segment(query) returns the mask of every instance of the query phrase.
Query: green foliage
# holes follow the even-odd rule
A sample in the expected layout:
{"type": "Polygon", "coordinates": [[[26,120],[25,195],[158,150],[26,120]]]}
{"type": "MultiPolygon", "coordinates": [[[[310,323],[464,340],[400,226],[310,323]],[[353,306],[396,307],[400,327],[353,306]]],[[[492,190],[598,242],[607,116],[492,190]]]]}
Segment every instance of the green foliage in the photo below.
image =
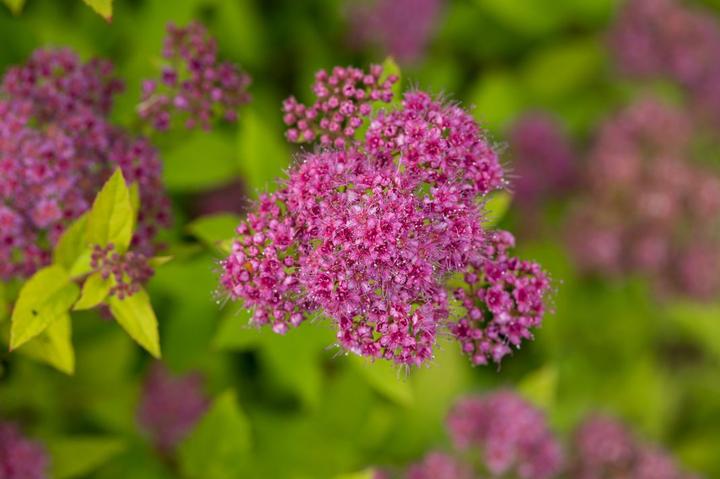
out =
{"type": "Polygon", "coordinates": [[[13,14],[17,15],[21,13],[25,3],[25,0],[3,0],[3,1],[13,14]]]}
{"type": "Polygon", "coordinates": [[[38,335],[19,348],[19,352],[33,358],[46,363],[65,373],[70,375],[74,373],[75,367],[75,354],[71,340],[72,330],[70,315],[66,312],[61,314],[38,335]]]}
{"type": "Polygon", "coordinates": [[[411,405],[414,399],[412,390],[407,377],[407,372],[396,366],[386,361],[379,361],[371,362],[355,355],[348,356],[351,363],[368,383],[373,388],[379,393],[403,406],[407,406],[411,405]]]}
{"type": "Polygon", "coordinates": [[[108,301],[111,313],[121,327],[141,346],[156,358],[161,357],[157,319],[151,305],[149,296],[145,290],[141,290],[128,297],[121,299],[115,296],[111,296],[108,301]]]}
{"type": "Polygon", "coordinates": [[[512,197],[507,191],[499,191],[491,194],[484,204],[484,210],[486,214],[486,218],[484,224],[486,228],[493,228],[500,222],[509,210],[512,201],[512,197]]]}
{"type": "Polygon", "coordinates": [[[194,236],[207,245],[213,248],[221,249],[221,243],[233,237],[235,229],[241,222],[241,218],[236,215],[227,213],[222,213],[203,217],[196,219],[187,226],[187,230],[194,236]]]}
{"type": "Polygon", "coordinates": [[[52,460],[52,477],[56,479],[67,479],[85,477],[121,452],[125,446],[122,441],[114,438],[89,436],[87,437],[71,437],[54,439],[47,443],[52,460]]]}
{"type": "Polygon", "coordinates": [[[238,404],[235,393],[228,391],[217,397],[208,411],[187,439],[181,444],[179,454],[180,466],[185,476],[191,479],[228,479],[241,476],[242,472],[247,470],[251,458],[250,454],[251,438],[250,429],[247,419],[238,404]]]}
{"type": "Polygon", "coordinates": [[[127,250],[132,237],[135,221],[135,210],[132,205],[130,193],[121,171],[118,169],[105,184],[95,199],[87,218],[87,243],[103,246],[113,244],[116,250],[122,253],[127,250]]]}
{"type": "Polygon", "coordinates": [[[172,191],[182,191],[187,192],[207,190],[224,184],[230,181],[237,175],[238,171],[236,160],[237,155],[231,138],[218,132],[196,132],[177,139],[164,155],[164,184],[172,191]]]}
{"type": "Polygon", "coordinates": [[[73,308],[75,310],[84,310],[91,309],[99,305],[105,300],[108,295],[112,285],[110,279],[104,279],[101,273],[95,272],[86,279],[83,285],[79,300],[75,304],[73,308]]]}
{"type": "Polygon", "coordinates": [[[15,349],[42,333],[54,322],[66,316],[79,294],[79,288],[73,283],[65,270],[58,266],[51,266],[40,270],[23,285],[13,311],[10,344],[11,349],[15,349]]]}
{"type": "Polygon", "coordinates": [[[111,20],[113,11],[112,6],[113,0],[82,0],[96,12],[107,20],[111,20]]]}
{"type": "Polygon", "coordinates": [[[245,182],[250,196],[255,197],[261,192],[274,190],[275,180],[288,167],[290,158],[289,149],[283,140],[282,132],[271,123],[262,117],[256,106],[252,105],[243,112],[240,122],[237,138],[238,166],[245,182]]]}

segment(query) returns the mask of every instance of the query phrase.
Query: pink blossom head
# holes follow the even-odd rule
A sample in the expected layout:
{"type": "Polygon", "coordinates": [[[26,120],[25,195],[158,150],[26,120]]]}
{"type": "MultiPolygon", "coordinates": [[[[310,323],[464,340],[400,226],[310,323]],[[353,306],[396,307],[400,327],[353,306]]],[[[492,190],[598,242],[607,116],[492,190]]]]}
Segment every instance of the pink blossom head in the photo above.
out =
{"type": "Polygon", "coordinates": [[[463,352],[469,356],[474,364],[498,363],[515,348],[519,348],[523,341],[533,339],[532,330],[541,325],[545,311],[545,301],[550,289],[550,281],[537,263],[526,261],[510,256],[508,252],[514,245],[514,238],[510,233],[502,231],[488,233],[487,242],[481,255],[471,260],[465,275],[466,288],[459,288],[454,291],[455,298],[460,301],[466,312],[451,328],[451,332],[461,345],[463,352]]]}
{"type": "MultiPolygon", "coordinates": [[[[232,299],[238,299],[254,310],[252,323],[269,325],[280,334],[314,314],[330,318],[336,327],[338,343],[345,349],[360,355],[391,360],[404,365],[418,365],[431,358],[439,331],[449,328],[447,277],[486,258],[487,233],[483,227],[482,197],[506,185],[497,155],[472,117],[457,105],[437,101],[422,91],[407,92],[400,106],[374,114],[363,137],[335,148],[304,153],[276,192],[263,196],[238,230],[232,253],[223,263],[222,287],[232,299]]],[[[522,286],[518,291],[523,310],[537,323],[538,305],[530,305],[530,290],[522,286]]]]}
{"type": "Polygon", "coordinates": [[[156,363],[151,368],[144,382],[141,398],[137,413],[139,422],[143,430],[147,432],[157,448],[164,452],[170,452],[185,438],[205,412],[208,406],[208,400],[203,390],[203,378],[198,374],[188,374],[174,377],[161,363],[156,363]]]}
{"type": "Polygon", "coordinates": [[[229,62],[223,62],[218,59],[217,45],[204,26],[197,22],[192,22],[186,27],[179,27],[172,24],[168,25],[163,51],[163,55],[167,62],[159,79],[147,80],[143,83],[142,101],[137,110],[141,118],[151,123],[153,127],[160,131],[167,130],[173,122],[179,122],[189,129],[199,127],[210,129],[214,121],[220,119],[236,121],[238,107],[251,101],[247,90],[251,80],[248,75],[229,62]]]}
{"type": "Polygon", "coordinates": [[[524,479],[539,479],[555,477],[561,470],[563,463],[563,455],[559,444],[548,428],[542,413],[511,391],[500,391],[485,395],[469,397],[459,401],[448,416],[447,425],[454,444],[458,449],[479,451],[488,471],[494,476],[513,473],[524,479]]]}
{"type": "Polygon", "coordinates": [[[28,64],[11,68],[6,74],[0,88],[0,222],[5,227],[0,230],[0,278],[26,277],[49,261],[51,248],[67,226],[89,208],[96,194],[113,171],[120,167],[127,181],[138,185],[142,205],[133,244],[145,253],[152,253],[154,237],[158,229],[169,224],[169,203],[161,183],[161,164],[155,149],[144,138],[133,138],[109,123],[106,116],[118,87],[117,81],[112,79],[110,66],[100,60],[83,64],[69,51],[40,50],[34,54],[28,64]]]}
{"type": "Polygon", "coordinates": [[[0,422],[0,479],[48,479],[49,460],[45,449],[38,443],[30,440],[23,436],[17,426],[11,423],[0,422]]]}
{"type": "Polygon", "coordinates": [[[509,142],[513,163],[513,173],[516,178],[513,182],[514,198],[526,208],[546,199],[559,196],[571,186],[574,179],[576,163],[575,155],[569,138],[555,119],[545,113],[529,113],[518,120],[511,129],[509,142]]]}
{"type": "Polygon", "coordinates": [[[569,243],[578,264],[583,271],[603,275],[619,275],[639,273],[651,279],[657,291],[665,295],[685,295],[701,299],[708,298],[718,291],[720,276],[714,266],[720,256],[720,223],[706,219],[720,217],[720,173],[697,162],[693,138],[693,122],[684,112],[656,101],[645,99],[630,106],[604,123],[591,150],[586,176],[589,193],[583,202],[579,203],[568,224],[569,243]]]}
{"type": "Polygon", "coordinates": [[[372,113],[374,103],[389,103],[393,98],[392,86],[400,79],[394,75],[385,76],[381,65],[372,65],[367,72],[353,67],[334,67],[331,71],[321,70],[317,72],[312,89],[315,99],[314,103],[307,105],[298,102],[294,96],[287,98],[282,105],[283,120],[287,127],[286,137],[290,143],[307,144],[317,143],[327,147],[343,148],[351,144],[356,133],[372,113]]]}
{"type": "Polygon", "coordinates": [[[424,54],[427,46],[442,17],[443,0],[375,0],[362,4],[357,0],[349,0],[348,13],[351,26],[351,42],[362,44],[375,44],[381,46],[384,51],[404,63],[411,63],[420,60],[424,54]]]}
{"type": "Polygon", "coordinates": [[[405,479],[473,479],[474,477],[470,466],[451,456],[440,452],[431,452],[425,456],[422,461],[409,467],[405,479]]]}
{"type": "Polygon", "coordinates": [[[611,418],[600,416],[591,416],[580,425],[574,435],[574,450],[572,470],[572,477],[579,479],[624,479],[630,477],[640,479],[690,479],[691,476],[683,472],[669,455],[658,448],[644,444],[637,440],[623,424],[611,418]]]}

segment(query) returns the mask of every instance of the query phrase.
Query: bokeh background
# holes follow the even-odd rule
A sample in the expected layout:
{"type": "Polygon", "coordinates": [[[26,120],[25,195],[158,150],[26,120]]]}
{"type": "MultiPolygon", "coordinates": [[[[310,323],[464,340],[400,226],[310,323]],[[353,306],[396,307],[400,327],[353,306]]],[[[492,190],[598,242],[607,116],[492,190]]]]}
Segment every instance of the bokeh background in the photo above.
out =
{"type": "MultiPolygon", "coordinates": [[[[217,39],[222,57],[236,62],[252,76],[252,102],[240,109],[239,122],[205,133],[171,134],[156,138],[164,163],[164,179],[173,199],[174,226],[165,239],[174,245],[175,260],[158,270],[149,287],[160,322],[164,365],[173,374],[199,374],[202,393],[217,405],[215,417],[185,443],[178,457],[160,454],[139,424],[138,407],[153,361],[119,329],[89,313],[74,321],[78,370],[72,378],[21,356],[0,352],[0,417],[19,421],[29,434],[47,443],[62,477],[125,478],[331,478],[376,465],[405,464],[448,442],[442,421],[458,396],[505,386],[515,388],[546,411],[551,425],[563,437],[590,412],[599,411],[621,418],[642,438],[665,445],[689,469],[710,477],[720,477],[720,297],[710,293],[700,297],[655,287],[657,273],[586,274],[569,247],[568,237],[588,226],[572,216],[592,189],[586,180],[603,123],[640,98],[655,97],[690,115],[698,112],[686,85],[669,75],[628,75],[619,64],[612,37],[622,2],[614,0],[396,0],[395,11],[372,16],[363,0],[116,0],[110,24],[77,0],[28,0],[20,15],[0,7],[0,71],[21,62],[40,46],[70,46],[84,58],[109,57],[128,86],[112,113],[118,123],[133,126],[141,79],[157,75],[166,23],[201,20],[217,39]],[[431,365],[409,373],[384,364],[371,365],[333,349],[333,331],[321,323],[291,331],[284,337],[247,328],[247,312],[216,297],[219,252],[202,243],[207,234],[231,231],[258,190],[272,188],[274,178],[290,165],[297,150],[284,140],[280,101],[291,94],[309,101],[314,72],[337,65],[380,63],[392,54],[402,69],[403,85],[423,88],[469,107],[504,154],[504,163],[518,182],[517,194],[535,189],[521,182],[536,175],[541,186],[530,202],[514,198],[499,224],[517,233],[521,256],[541,261],[556,282],[552,311],[534,340],[497,367],[472,367],[451,342],[443,346],[431,365]],[[516,127],[528,114],[547,116],[559,130],[532,143],[516,127]],[[525,150],[555,148],[568,164],[532,166],[532,154],[520,150],[524,138],[531,143],[525,150]],[[92,468],[78,459],[78,438],[89,438],[84,456],[98,458],[92,468]],[[223,213],[204,223],[196,219],[212,213],[223,213]]],[[[708,141],[688,159],[720,173],[719,149],[708,141]]],[[[683,3],[713,23],[720,1],[683,3]]],[[[718,131],[711,121],[698,120],[693,127],[711,141],[718,131]]],[[[720,56],[697,60],[720,63],[720,56]]],[[[683,233],[692,238],[694,223],[683,233]]]]}

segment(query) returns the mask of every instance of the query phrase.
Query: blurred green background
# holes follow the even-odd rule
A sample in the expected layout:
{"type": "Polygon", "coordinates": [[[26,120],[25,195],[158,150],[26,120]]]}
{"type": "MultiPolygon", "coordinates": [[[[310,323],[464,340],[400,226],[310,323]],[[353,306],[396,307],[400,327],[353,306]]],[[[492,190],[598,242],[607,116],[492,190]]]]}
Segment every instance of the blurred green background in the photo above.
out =
{"type": "MultiPolygon", "coordinates": [[[[613,282],[583,279],[576,273],[560,238],[564,204],[551,204],[543,215],[543,229],[521,238],[521,256],[540,260],[556,282],[555,308],[534,340],[498,367],[471,367],[453,343],[444,344],[432,365],[407,373],[383,363],[371,365],[333,349],[333,331],[323,323],[290,331],[285,337],[246,328],[248,313],[215,300],[219,254],[204,247],[193,233],[193,203],[201,193],[241,180],[251,197],[289,166],[294,150],[284,141],[280,101],[291,94],[308,101],[314,72],[337,65],[381,63],[387,54],[379,48],[350,48],[345,2],[338,0],[116,0],[110,24],[76,0],[29,0],[20,16],[0,7],[0,70],[25,60],[37,46],[70,46],[84,57],[110,57],[127,86],[113,113],[118,123],[133,125],[141,78],[156,76],[166,23],[201,20],[217,38],[222,57],[240,64],[252,77],[252,102],[241,110],[239,122],[210,132],[157,138],[175,208],[175,228],[166,238],[177,244],[175,260],[158,271],[149,287],[160,322],[164,361],[173,372],[202,371],[209,394],[215,399],[214,418],[193,433],[175,461],[160,458],[140,431],[135,417],[141,382],[151,359],[118,328],[89,314],[76,320],[77,373],[71,378],[23,357],[0,352],[0,416],[19,420],[33,436],[43,439],[54,453],[55,470],[65,468],[64,477],[123,478],[329,478],[365,469],[370,464],[403,464],[444,443],[443,418],[458,395],[508,385],[517,388],[547,411],[553,427],[564,436],[590,411],[605,411],[623,418],[644,437],[669,447],[690,470],[720,478],[720,305],[656,301],[643,280],[631,278],[613,282]],[[98,467],[76,463],[82,457],[97,457],[98,467]],[[72,438],[104,438],[84,445],[72,438]]],[[[473,112],[500,145],[514,119],[527,110],[549,110],[564,122],[580,149],[586,145],[598,121],[646,87],[617,79],[606,46],[606,31],[618,8],[615,0],[455,0],[446,2],[424,58],[403,68],[403,81],[476,107],[473,112]]],[[[512,206],[500,225],[517,229],[520,216],[512,206]]],[[[200,230],[233,228],[236,219],[229,217],[200,230]]]]}

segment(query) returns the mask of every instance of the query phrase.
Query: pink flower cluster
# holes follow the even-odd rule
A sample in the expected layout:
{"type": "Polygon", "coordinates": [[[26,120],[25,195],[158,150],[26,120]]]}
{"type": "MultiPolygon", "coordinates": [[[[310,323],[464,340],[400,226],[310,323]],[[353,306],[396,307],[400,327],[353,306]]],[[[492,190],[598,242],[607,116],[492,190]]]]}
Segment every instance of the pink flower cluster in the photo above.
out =
{"type": "Polygon", "coordinates": [[[143,285],[151,278],[154,273],[148,262],[148,258],[141,253],[136,253],[131,251],[121,254],[115,251],[114,245],[110,244],[104,247],[95,244],[91,257],[91,268],[95,271],[100,273],[103,279],[107,280],[112,278],[114,283],[109,292],[110,296],[116,296],[120,299],[130,296],[139,291],[143,285]]]}
{"type": "Polygon", "coordinates": [[[242,105],[249,102],[250,96],[247,91],[251,78],[231,63],[218,61],[217,43],[208,33],[205,27],[196,21],[183,28],[170,24],[167,28],[168,33],[165,39],[163,54],[168,63],[164,68],[160,80],[146,80],[143,85],[142,101],[138,108],[140,117],[151,122],[158,131],[167,130],[175,117],[182,121],[188,130],[199,126],[209,130],[213,121],[219,118],[234,122],[237,117],[237,109],[242,105]]]}
{"type": "Polygon", "coordinates": [[[374,474],[375,479],[401,478],[406,479],[471,479],[509,477],[527,479],[697,479],[696,476],[685,473],[666,452],[657,447],[641,443],[620,422],[600,416],[591,416],[581,423],[572,437],[569,458],[548,426],[542,413],[511,390],[500,390],[486,394],[467,397],[457,402],[448,416],[446,423],[452,442],[452,453],[431,452],[422,460],[402,470],[378,469],[374,474]]]}
{"type": "Polygon", "coordinates": [[[492,288],[487,299],[500,290],[515,297],[490,311],[476,292],[474,298],[487,316],[483,321],[473,311],[465,341],[477,341],[477,350],[464,346],[476,359],[485,354],[483,340],[487,327],[496,351],[486,353],[498,362],[508,351],[498,352],[500,344],[519,344],[519,337],[530,337],[528,329],[541,323],[542,297],[548,286],[537,265],[509,259],[506,247],[496,249],[482,225],[481,199],[488,193],[506,186],[498,157],[471,116],[456,105],[440,103],[421,91],[406,93],[400,107],[373,115],[363,139],[340,149],[306,153],[276,192],[262,196],[256,208],[238,228],[232,253],[223,263],[222,286],[232,299],[244,301],[246,307],[254,309],[253,324],[270,324],[275,332],[282,333],[316,313],[331,318],[337,328],[337,341],[344,349],[367,357],[388,359],[404,365],[418,365],[431,358],[439,330],[458,331],[449,315],[448,276],[494,265],[497,276],[474,275],[473,292],[492,288]]]}
{"type": "Polygon", "coordinates": [[[633,76],[646,77],[667,77],[685,87],[696,107],[710,116],[716,121],[720,121],[720,67],[716,59],[720,56],[720,25],[712,13],[697,7],[688,7],[679,0],[630,0],[621,12],[613,29],[611,40],[614,54],[621,69],[633,76]]]}
{"type": "Polygon", "coordinates": [[[141,398],[137,413],[140,425],[150,436],[155,446],[162,452],[169,453],[184,439],[207,410],[208,400],[203,390],[203,378],[198,374],[188,374],[180,376],[173,376],[163,364],[156,363],[151,368],[144,382],[141,398]]]}
{"type": "Polygon", "coordinates": [[[514,199],[525,210],[531,210],[536,205],[544,200],[559,196],[571,187],[575,179],[576,158],[570,139],[555,118],[543,112],[531,112],[518,119],[510,131],[509,143],[512,160],[514,179],[513,183],[514,199]]]}
{"type": "Polygon", "coordinates": [[[641,443],[620,423],[610,418],[595,416],[585,420],[576,431],[574,442],[575,447],[573,463],[571,467],[572,477],[576,479],[690,479],[696,477],[680,470],[674,460],[659,448],[641,443]]]}
{"type": "Polygon", "coordinates": [[[491,360],[498,364],[504,356],[511,353],[511,346],[519,347],[523,340],[532,339],[532,328],[540,327],[545,309],[544,300],[550,288],[550,282],[538,264],[509,256],[507,251],[514,246],[514,239],[511,234],[503,231],[490,232],[482,256],[470,261],[470,268],[465,274],[465,281],[468,287],[455,289],[454,295],[469,313],[451,326],[451,331],[460,343],[463,350],[471,359],[474,364],[486,364],[491,360]]]}
{"type": "Polygon", "coordinates": [[[711,169],[694,163],[693,129],[691,120],[680,111],[652,100],[645,100],[632,105],[604,124],[592,149],[587,174],[588,196],[575,212],[568,228],[570,245],[580,267],[586,271],[609,275],[638,272],[652,279],[659,293],[686,295],[702,299],[713,297],[720,289],[720,226],[714,218],[720,217],[720,175],[711,169]]]}
{"type": "Polygon", "coordinates": [[[378,44],[384,49],[386,53],[395,57],[403,63],[410,63],[420,60],[433,33],[438,25],[444,0],[375,0],[371,2],[358,2],[358,0],[351,0],[348,10],[352,28],[351,32],[352,36],[351,41],[366,44],[378,44]]]}
{"type": "Polygon", "coordinates": [[[317,100],[310,107],[300,103],[292,96],[283,102],[283,121],[288,127],[286,138],[293,143],[312,143],[319,140],[320,145],[342,148],[351,142],[355,134],[372,111],[372,103],[377,102],[390,102],[393,96],[392,85],[399,80],[394,74],[383,79],[383,67],[374,64],[368,73],[354,67],[336,67],[329,73],[324,70],[317,72],[312,90],[317,100]]]}
{"type": "Polygon", "coordinates": [[[41,445],[24,437],[16,425],[0,421],[0,479],[48,479],[48,469],[49,461],[45,450],[41,445]]]}
{"type": "Polygon", "coordinates": [[[169,224],[169,203],[161,185],[161,164],[156,152],[145,139],[131,137],[120,129],[110,124],[107,118],[114,94],[120,90],[120,83],[112,77],[112,69],[108,63],[97,60],[84,64],[69,50],[37,50],[26,64],[8,69],[0,88],[0,278],[26,277],[48,262],[51,248],[68,224],[89,208],[97,192],[115,168],[121,167],[127,182],[138,183],[142,207],[133,243],[143,251],[152,251],[152,241],[158,228],[169,224]]]}
{"type": "Polygon", "coordinates": [[[541,412],[511,391],[499,391],[483,396],[469,397],[458,402],[449,415],[447,423],[453,442],[457,448],[465,450],[472,448],[481,451],[484,463],[491,474],[497,476],[513,471],[520,477],[526,479],[541,479],[553,477],[559,473],[563,464],[563,454],[560,445],[549,429],[541,412]]]}

